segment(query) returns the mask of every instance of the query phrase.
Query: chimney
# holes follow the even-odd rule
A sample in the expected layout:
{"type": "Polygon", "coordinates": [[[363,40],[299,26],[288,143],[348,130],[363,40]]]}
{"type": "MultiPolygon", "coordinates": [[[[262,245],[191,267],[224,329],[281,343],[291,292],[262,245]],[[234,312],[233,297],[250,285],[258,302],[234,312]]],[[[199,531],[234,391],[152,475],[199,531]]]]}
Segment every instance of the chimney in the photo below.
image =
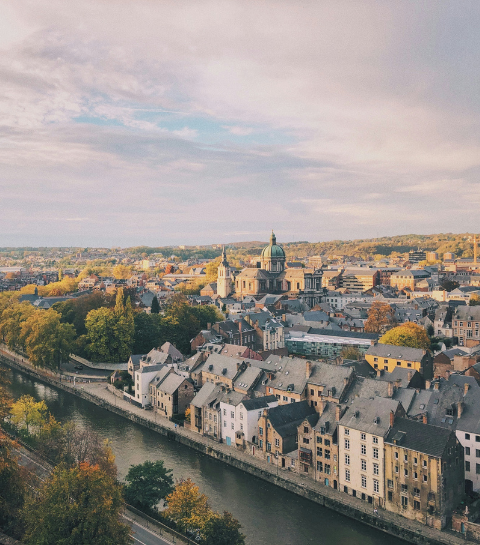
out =
{"type": "Polygon", "coordinates": [[[207,323],[207,330],[210,330],[211,328],[212,323],[211,325],[211,323],[207,323]]]}
{"type": "Polygon", "coordinates": [[[339,422],[341,418],[341,406],[337,404],[335,410],[335,418],[336,422],[339,422]]]}
{"type": "Polygon", "coordinates": [[[312,365],[310,361],[306,361],[306,379],[309,379],[311,375],[312,367],[312,365]]]}
{"type": "Polygon", "coordinates": [[[464,402],[461,401],[457,402],[457,418],[460,419],[462,415],[463,411],[463,403],[464,402]]]}
{"type": "Polygon", "coordinates": [[[470,384],[466,383],[464,385],[464,395],[466,395],[469,389],[469,385],[470,384]]]}
{"type": "Polygon", "coordinates": [[[407,378],[409,383],[411,381],[413,377],[413,373],[412,371],[408,371],[407,378]]]}
{"type": "Polygon", "coordinates": [[[450,370],[446,370],[445,372],[445,376],[446,380],[449,380],[450,376],[450,370]]]}
{"type": "Polygon", "coordinates": [[[388,384],[387,393],[387,397],[391,398],[392,396],[393,398],[394,390],[394,386],[393,382],[390,382],[389,380],[388,384]]]}
{"type": "Polygon", "coordinates": [[[430,380],[426,380],[425,383],[425,389],[428,390],[431,388],[431,382],[430,380]]]}
{"type": "Polygon", "coordinates": [[[428,424],[428,414],[429,413],[425,412],[422,417],[422,420],[423,424],[428,424]]]}
{"type": "Polygon", "coordinates": [[[401,379],[396,379],[395,384],[395,385],[397,389],[401,387],[401,381],[402,383],[401,379]]]}
{"type": "Polygon", "coordinates": [[[393,411],[391,411],[390,414],[390,427],[393,427],[394,425],[395,415],[393,411]]]}
{"type": "Polygon", "coordinates": [[[266,408],[264,408],[263,412],[263,416],[266,417],[268,417],[268,409],[266,408]]]}
{"type": "Polygon", "coordinates": [[[319,404],[319,411],[318,411],[320,416],[322,416],[322,415],[325,410],[327,403],[326,401],[320,401],[319,404]]]}
{"type": "Polygon", "coordinates": [[[437,380],[434,384],[434,388],[435,390],[439,390],[440,382],[438,381],[437,380]]]}

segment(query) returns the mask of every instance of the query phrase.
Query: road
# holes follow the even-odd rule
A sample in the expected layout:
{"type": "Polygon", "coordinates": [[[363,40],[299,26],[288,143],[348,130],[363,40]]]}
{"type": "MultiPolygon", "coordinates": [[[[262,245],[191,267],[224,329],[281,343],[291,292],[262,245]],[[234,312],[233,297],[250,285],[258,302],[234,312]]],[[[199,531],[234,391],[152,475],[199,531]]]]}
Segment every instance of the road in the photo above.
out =
{"type": "MultiPolygon", "coordinates": [[[[123,517],[126,523],[130,525],[132,532],[131,536],[135,545],[173,545],[173,542],[159,536],[148,528],[125,515],[123,517]]],[[[47,464],[34,459],[34,455],[22,447],[18,449],[13,449],[18,458],[19,464],[27,469],[33,475],[37,477],[40,481],[44,481],[49,477],[52,468],[47,464]]],[[[38,484],[30,483],[35,488],[38,484]]]]}

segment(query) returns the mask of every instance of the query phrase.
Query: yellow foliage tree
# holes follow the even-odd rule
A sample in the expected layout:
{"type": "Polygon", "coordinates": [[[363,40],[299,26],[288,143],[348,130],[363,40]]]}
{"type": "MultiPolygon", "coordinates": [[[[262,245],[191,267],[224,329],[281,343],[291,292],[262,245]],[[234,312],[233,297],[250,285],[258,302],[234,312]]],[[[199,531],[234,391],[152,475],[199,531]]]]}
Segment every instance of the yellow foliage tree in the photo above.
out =
{"type": "Polygon", "coordinates": [[[425,330],[420,326],[411,322],[409,322],[394,328],[389,331],[379,339],[379,343],[423,349],[430,349],[431,342],[425,330]]]}
{"type": "Polygon", "coordinates": [[[29,434],[31,426],[35,426],[37,429],[46,424],[48,417],[48,409],[44,400],[37,402],[32,396],[24,395],[11,405],[11,421],[20,429],[25,429],[27,434],[29,434]]]}
{"type": "Polygon", "coordinates": [[[172,493],[165,498],[168,506],[163,514],[176,523],[180,531],[184,532],[195,530],[202,530],[208,522],[214,515],[208,504],[208,499],[204,494],[200,494],[199,489],[189,478],[178,483],[172,493]]]}
{"type": "Polygon", "coordinates": [[[127,279],[131,277],[132,275],[132,268],[121,264],[119,264],[114,267],[113,266],[112,272],[113,276],[117,279],[127,279]]]}

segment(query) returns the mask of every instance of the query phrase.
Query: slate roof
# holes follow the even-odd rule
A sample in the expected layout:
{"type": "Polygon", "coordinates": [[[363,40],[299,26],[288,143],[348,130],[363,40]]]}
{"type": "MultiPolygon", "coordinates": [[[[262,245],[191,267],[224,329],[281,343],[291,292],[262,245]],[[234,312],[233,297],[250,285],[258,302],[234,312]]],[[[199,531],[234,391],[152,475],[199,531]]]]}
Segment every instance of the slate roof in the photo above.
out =
{"type": "Polygon", "coordinates": [[[209,355],[206,361],[197,368],[197,371],[203,371],[228,378],[233,380],[238,371],[237,364],[242,362],[242,359],[234,358],[214,353],[209,355]]]}
{"type": "Polygon", "coordinates": [[[171,343],[167,341],[162,345],[160,349],[161,351],[170,355],[173,361],[179,361],[179,360],[183,361],[184,357],[182,353],[171,343]]]}
{"type": "Polygon", "coordinates": [[[354,371],[350,367],[334,365],[322,362],[315,362],[312,366],[312,372],[310,377],[305,382],[309,384],[324,386],[324,390],[332,390],[332,397],[341,400],[346,389],[345,380],[349,381],[354,371]]]}
{"type": "Polygon", "coordinates": [[[445,450],[453,432],[447,429],[403,418],[397,418],[393,427],[384,441],[389,444],[397,444],[403,448],[441,458],[445,450]]]}
{"type": "Polygon", "coordinates": [[[132,354],[131,353],[130,358],[134,366],[138,366],[140,362],[140,360],[142,356],[142,354],[132,354]]]}
{"type": "Polygon", "coordinates": [[[460,320],[467,320],[480,321],[480,306],[458,306],[455,310],[453,318],[460,320]]]}
{"type": "Polygon", "coordinates": [[[198,408],[202,408],[206,404],[212,399],[215,399],[216,395],[222,390],[222,386],[207,382],[202,387],[196,395],[191,402],[191,404],[198,408]]]}
{"type": "Polygon", "coordinates": [[[156,388],[168,394],[173,395],[174,393],[186,379],[182,376],[175,373],[169,373],[159,385],[158,384],[156,388]]]}
{"type": "Polygon", "coordinates": [[[141,374],[154,372],[159,371],[164,368],[164,364],[158,364],[154,365],[151,365],[145,366],[137,370],[136,372],[141,374]]]}
{"type": "Polygon", "coordinates": [[[268,408],[268,404],[276,402],[277,400],[276,396],[272,395],[268,396],[260,397],[252,399],[247,399],[243,400],[243,405],[247,411],[258,410],[265,408],[268,408]]]}
{"type": "Polygon", "coordinates": [[[310,407],[307,401],[303,401],[299,402],[282,405],[268,409],[268,418],[271,425],[281,437],[287,437],[293,435],[297,435],[298,425],[302,422],[309,416],[318,416],[314,408],[310,407]]]}
{"type": "Polygon", "coordinates": [[[389,357],[395,359],[400,359],[417,362],[420,362],[427,352],[425,350],[414,348],[379,343],[369,347],[366,354],[385,358],[389,357]]]}
{"type": "Polygon", "coordinates": [[[399,402],[388,398],[376,397],[373,399],[367,399],[361,398],[355,399],[339,422],[343,426],[379,436],[385,436],[390,427],[390,412],[397,412],[399,402]]]}
{"type": "Polygon", "coordinates": [[[242,372],[238,376],[233,384],[234,388],[241,388],[245,390],[248,390],[254,386],[260,379],[263,374],[262,370],[256,367],[249,366],[242,372]]]}
{"type": "Polygon", "coordinates": [[[222,396],[218,398],[218,401],[224,403],[228,405],[236,406],[240,404],[243,400],[245,396],[245,394],[233,391],[225,391],[222,396]]]}

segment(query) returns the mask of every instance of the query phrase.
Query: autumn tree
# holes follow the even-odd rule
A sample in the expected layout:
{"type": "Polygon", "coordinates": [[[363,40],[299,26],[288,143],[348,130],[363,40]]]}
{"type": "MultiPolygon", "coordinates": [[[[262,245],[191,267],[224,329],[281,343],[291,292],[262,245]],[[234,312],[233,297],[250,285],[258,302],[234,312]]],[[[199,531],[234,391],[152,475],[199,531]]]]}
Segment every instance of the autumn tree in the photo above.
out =
{"type": "Polygon", "coordinates": [[[76,545],[82,543],[91,543],[97,545],[124,545],[132,543],[129,527],[119,520],[123,503],[120,486],[115,479],[103,472],[98,465],[93,465],[83,462],[71,468],[64,465],[57,466],[48,480],[42,486],[38,495],[28,501],[24,509],[25,531],[24,542],[28,545],[76,545]]]}
{"type": "Polygon", "coordinates": [[[232,514],[226,511],[224,511],[223,515],[216,513],[208,519],[201,533],[205,543],[209,545],[245,545],[245,537],[240,531],[241,526],[238,520],[234,518],[232,514]]]}
{"type": "Polygon", "coordinates": [[[129,470],[125,478],[127,484],[124,488],[124,494],[126,502],[142,510],[148,511],[154,508],[160,501],[173,492],[174,488],[173,485],[172,470],[164,467],[164,462],[160,460],[155,462],[147,461],[141,464],[130,466],[129,470]]]}
{"type": "Polygon", "coordinates": [[[31,428],[33,426],[36,432],[46,421],[48,417],[48,409],[46,403],[42,400],[37,403],[32,396],[24,395],[11,405],[11,422],[20,430],[25,430],[26,434],[30,434],[31,428]]]}
{"type": "Polygon", "coordinates": [[[199,492],[199,487],[194,484],[189,478],[178,483],[172,493],[167,496],[166,500],[168,507],[163,513],[165,517],[175,522],[181,532],[196,530],[202,530],[209,520],[214,515],[209,506],[207,497],[199,492]]]}
{"type": "Polygon", "coordinates": [[[205,268],[206,275],[206,279],[207,283],[214,282],[216,282],[218,274],[218,269],[220,262],[220,258],[217,259],[208,263],[205,268]]]}
{"type": "Polygon", "coordinates": [[[47,367],[53,369],[59,369],[62,362],[67,360],[72,350],[75,337],[75,328],[70,324],[61,323],[59,314],[52,309],[46,311],[40,310],[35,311],[22,326],[22,336],[27,354],[30,361],[34,366],[47,367]]]}
{"type": "Polygon", "coordinates": [[[24,324],[35,312],[35,308],[30,303],[26,302],[20,303],[16,302],[4,309],[1,315],[0,326],[0,332],[4,341],[5,341],[10,349],[20,348],[24,348],[24,339],[22,335],[22,328],[24,324]]]}
{"type": "Polygon", "coordinates": [[[357,361],[363,359],[363,355],[362,353],[357,347],[353,346],[349,346],[344,348],[341,352],[341,354],[342,358],[351,360],[355,360],[357,361]]]}
{"type": "Polygon", "coordinates": [[[408,322],[390,330],[379,339],[379,343],[416,348],[424,349],[426,350],[430,348],[431,342],[425,330],[420,326],[412,322],[408,322]]]}
{"type": "Polygon", "coordinates": [[[112,272],[113,276],[117,279],[127,279],[131,277],[132,275],[132,268],[121,264],[119,264],[114,267],[113,266],[112,272]]]}
{"type": "Polygon", "coordinates": [[[390,305],[375,300],[372,304],[368,312],[368,317],[364,327],[365,332],[374,333],[380,333],[382,334],[396,325],[395,313],[390,305]]]}
{"type": "Polygon", "coordinates": [[[477,294],[475,293],[471,295],[469,303],[470,306],[476,306],[480,305],[480,296],[477,294]]]}

